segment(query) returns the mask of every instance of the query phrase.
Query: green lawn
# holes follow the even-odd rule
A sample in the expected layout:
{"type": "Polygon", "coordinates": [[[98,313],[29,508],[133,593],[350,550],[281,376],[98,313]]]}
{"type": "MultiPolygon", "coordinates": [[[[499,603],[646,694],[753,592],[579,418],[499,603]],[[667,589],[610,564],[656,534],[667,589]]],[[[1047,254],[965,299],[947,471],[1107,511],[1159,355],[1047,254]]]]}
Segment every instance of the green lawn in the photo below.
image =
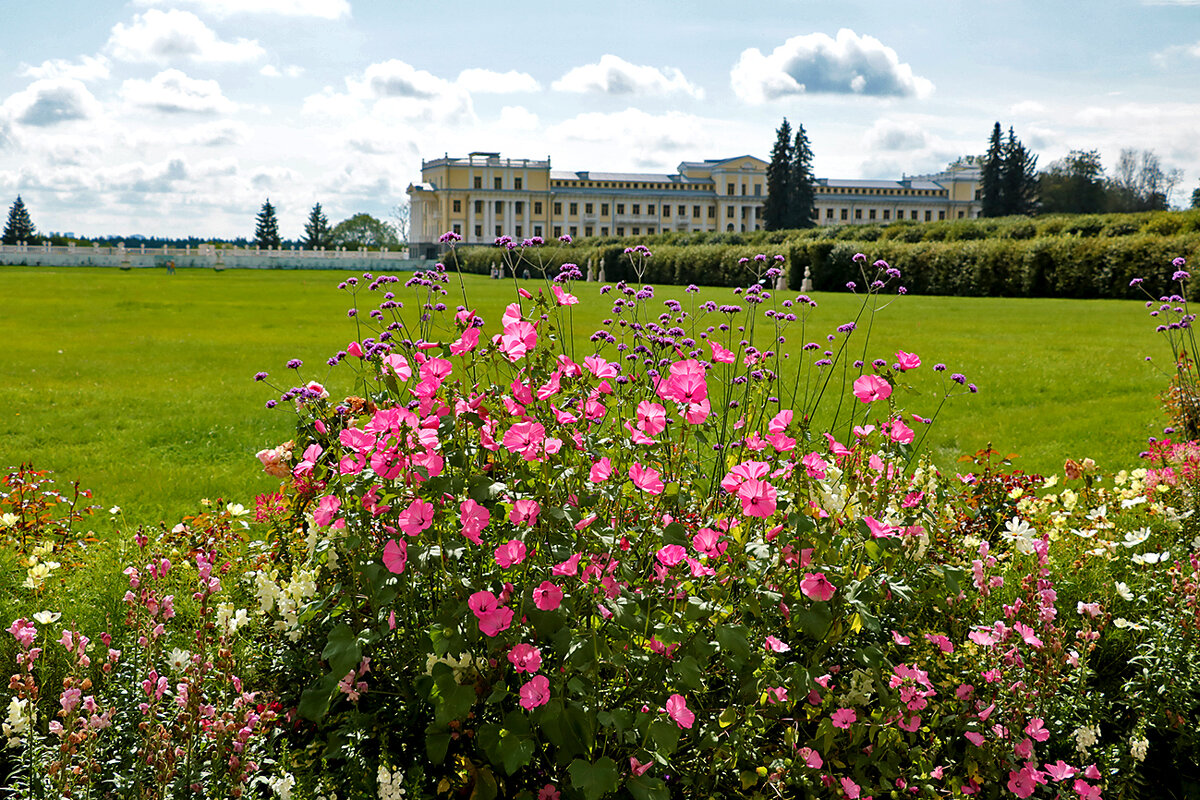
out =
{"type": "MultiPolygon", "coordinates": [[[[5,379],[0,389],[0,469],[26,460],[93,489],[101,506],[121,505],[132,522],[175,520],[201,497],[220,497],[250,504],[254,495],[276,486],[259,469],[253,453],[289,437],[292,418],[286,409],[264,410],[271,391],[251,378],[260,369],[291,386],[286,360],[303,359],[303,378],[327,381],[332,391],[349,389],[346,371],[328,369],[324,360],[356,336],[355,322],[345,315],[351,299],[335,287],[346,275],[327,271],[179,271],[174,277],[157,270],[0,268],[0,361],[5,379]]],[[[1106,470],[1134,466],[1145,439],[1162,428],[1156,397],[1166,380],[1143,360],[1147,354],[1161,361],[1167,354],[1141,303],[1118,301],[947,298],[909,296],[897,298],[876,317],[869,356],[888,356],[900,348],[920,355],[925,366],[912,375],[926,394],[906,404],[927,416],[936,404],[929,366],[940,361],[979,385],[979,395],[957,398],[947,405],[929,441],[941,466],[954,469],[956,456],[994,442],[996,449],[1021,454],[1016,465],[1030,471],[1058,472],[1065,457],[1092,457],[1106,470]]],[[[579,348],[611,308],[594,283],[575,287],[582,302],[573,308],[579,348]]],[[[807,338],[826,333],[855,314],[857,299],[840,294],[820,296],[807,338]]],[[[490,321],[513,299],[511,285],[468,276],[467,289],[473,305],[490,321]]],[[[682,287],[664,287],[653,302],[683,295],[682,287]]],[[[700,300],[729,298],[727,290],[702,290],[700,300]]],[[[796,331],[787,345],[797,351],[801,343],[796,331]]]]}

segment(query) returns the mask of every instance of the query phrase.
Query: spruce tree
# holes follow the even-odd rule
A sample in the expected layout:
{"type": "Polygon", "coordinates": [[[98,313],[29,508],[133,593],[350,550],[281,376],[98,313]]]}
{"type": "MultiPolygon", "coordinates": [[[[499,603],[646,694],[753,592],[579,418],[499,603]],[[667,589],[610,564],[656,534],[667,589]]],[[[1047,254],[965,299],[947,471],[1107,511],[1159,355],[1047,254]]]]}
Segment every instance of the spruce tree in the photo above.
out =
{"type": "Polygon", "coordinates": [[[787,208],[788,216],[785,228],[809,228],[816,224],[814,216],[815,206],[815,178],[812,168],[812,160],[813,156],[805,130],[802,124],[797,127],[791,155],[788,190],[789,194],[787,208]]]}
{"type": "Polygon", "coordinates": [[[1004,155],[1002,136],[1000,123],[997,121],[994,126],[988,150],[983,162],[981,178],[981,216],[987,217],[998,216],[1005,214],[1004,208],[1002,178],[1004,155]]]}
{"type": "Polygon", "coordinates": [[[281,243],[275,209],[267,198],[256,218],[255,241],[256,245],[265,249],[278,248],[281,243]]]}
{"type": "Polygon", "coordinates": [[[314,250],[330,245],[330,228],[328,219],[322,210],[320,203],[316,203],[313,208],[304,229],[305,237],[304,246],[309,249],[314,250]]]}
{"type": "Polygon", "coordinates": [[[1011,215],[1028,215],[1035,211],[1037,203],[1037,173],[1036,168],[1037,156],[1026,150],[1010,126],[1004,147],[1001,171],[1002,203],[1003,213],[1011,215]]]}
{"type": "Polygon", "coordinates": [[[779,230],[787,227],[789,218],[788,206],[790,198],[789,188],[792,163],[792,151],[791,128],[785,117],[777,131],[777,138],[772,151],[771,159],[766,171],[767,193],[763,208],[763,225],[768,230],[779,230]]]}
{"type": "Polygon", "coordinates": [[[37,235],[36,229],[32,222],[28,211],[19,194],[10,209],[1,240],[3,244],[14,245],[20,242],[31,243],[36,239],[37,235]]]}

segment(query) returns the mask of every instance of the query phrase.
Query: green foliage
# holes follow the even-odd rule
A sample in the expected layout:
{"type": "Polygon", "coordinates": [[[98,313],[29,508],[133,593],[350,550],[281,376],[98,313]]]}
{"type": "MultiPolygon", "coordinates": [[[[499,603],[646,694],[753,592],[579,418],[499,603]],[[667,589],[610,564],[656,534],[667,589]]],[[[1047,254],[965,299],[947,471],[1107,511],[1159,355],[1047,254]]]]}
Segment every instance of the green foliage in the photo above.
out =
{"type": "Polygon", "coordinates": [[[331,242],[331,233],[328,219],[322,210],[320,203],[316,203],[311,211],[304,229],[305,236],[303,246],[311,250],[315,250],[330,246],[331,242]]]}
{"type": "Polygon", "coordinates": [[[813,154],[803,124],[797,126],[794,143],[791,152],[791,159],[787,191],[787,221],[785,227],[795,229],[811,228],[815,226],[815,188],[816,180],[812,167],[813,154]]]}
{"type": "Polygon", "coordinates": [[[35,243],[37,236],[37,230],[22,199],[19,194],[10,208],[6,223],[3,232],[0,236],[0,244],[13,245],[23,242],[30,244],[35,243]]]}
{"type": "Polygon", "coordinates": [[[266,249],[276,249],[282,244],[278,228],[278,223],[275,208],[267,198],[263,204],[256,218],[254,241],[257,246],[266,249]]]}
{"type": "Polygon", "coordinates": [[[767,194],[763,208],[763,225],[768,230],[779,230],[789,227],[788,201],[790,189],[793,155],[792,148],[791,127],[785,117],[776,132],[777,136],[766,172],[766,188],[767,194]]]}
{"type": "Polygon", "coordinates": [[[365,213],[359,213],[338,223],[328,235],[332,244],[354,250],[368,248],[396,247],[399,243],[395,230],[387,223],[365,213]]]}

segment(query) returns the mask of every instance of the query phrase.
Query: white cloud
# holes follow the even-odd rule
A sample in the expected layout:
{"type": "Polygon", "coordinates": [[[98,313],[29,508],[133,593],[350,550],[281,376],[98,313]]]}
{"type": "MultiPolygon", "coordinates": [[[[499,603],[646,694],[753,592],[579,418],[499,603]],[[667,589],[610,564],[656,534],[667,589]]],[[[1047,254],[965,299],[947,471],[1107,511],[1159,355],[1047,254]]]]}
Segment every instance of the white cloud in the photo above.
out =
{"type": "Polygon", "coordinates": [[[216,80],[195,79],[176,69],[169,69],[159,73],[149,80],[132,79],[124,81],[120,91],[123,98],[132,105],[169,113],[193,113],[202,114],[225,113],[235,110],[237,105],[222,94],[220,86],[216,80]]]}
{"type": "Polygon", "coordinates": [[[265,55],[265,50],[254,40],[239,38],[232,42],[221,40],[213,30],[192,13],[173,9],[166,11],[152,9],[136,16],[130,24],[119,23],[113,27],[106,48],[116,58],[123,61],[165,63],[175,59],[185,58],[198,62],[226,62],[237,63],[253,61],[265,55]]]}
{"type": "Polygon", "coordinates": [[[242,144],[248,140],[250,131],[248,126],[239,122],[225,120],[194,126],[189,126],[187,136],[183,139],[183,143],[206,147],[234,146],[242,144]]]}
{"type": "Polygon", "coordinates": [[[259,74],[268,77],[282,77],[282,73],[274,66],[270,64],[266,64],[259,70],[259,74]]]}
{"type": "Polygon", "coordinates": [[[284,73],[287,77],[294,78],[299,77],[304,73],[305,69],[298,65],[289,65],[284,69],[284,73]]]}
{"type": "MultiPolygon", "coordinates": [[[[717,151],[732,145],[719,143],[737,138],[723,135],[726,123],[676,111],[655,115],[633,107],[616,113],[586,112],[547,128],[546,137],[552,143],[562,141],[564,150],[587,153],[585,164],[592,170],[619,171],[615,159],[644,168],[672,168],[681,160],[722,155],[717,151]]],[[[556,146],[552,152],[560,152],[556,146]]]]}
{"type": "Polygon", "coordinates": [[[349,16],[352,11],[348,0],[135,0],[135,5],[146,6],[153,6],[190,4],[203,12],[222,17],[238,14],[255,14],[336,19],[349,16]]]}
{"type": "Polygon", "coordinates": [[[412,122],[470,123],[476,120],[470,94],[462,86],[395,59],[369,65],[361,75],[346,77],[346,93],[338,92],[327,86],[320,93],[305,98],[302,109],[305,113],[343,120],[369,115],[372,120],[396,120],[412,122]]]}
{"type": "Polygon", "coordinates": [[[529,74],[512,70],[502,73],[486,69],[470,68],[460,72],[456,83],[465,90],[475,93],[500,93],[537,92],[541,90],[540,83],[529,74]]]}
{"type": "Polygon", "coordinates": [[[1030,100],[1026,100],[1013,104],[1010,108],[1010,113],[1015,116],[1031,116],[1045,113],[1047,109],[1046,106],[1039,102],[1030,100]]]}
{"type": "Polygon", "coordinates": [[[840,29],[835,39],[821,32],[792,37],[765,56],[756,48],[745,49],[731,71],[731,81],[734,91],[743,101],[755,104],[804,93],[821,93],[888,97],[895,96],[927,97],[934,89],[932,81],[915,75],[910,64],[900,62],[895,51],[870,35],[859,35],[848,29],[840,29]]]}
{"type": "Polygon", "coordinates": [[[925,130],[914,122],[878,119],[864,136],[864,142],[868,148],[873,150],[896,151],[908,151],[921,149],[929,144],[929,137],[925,130]]]}
{"type": "Polygon", "coordinates": [[[539,125],[538,115],[521,106],[505,106],[500,110],[499,127],[516,131],[529,131],[536,130],[539,125]]]}
{"type": "Polygon", "coordinates": [[[103,56],[91,56],[83,55],[77,63],[62,59],[45,60],[40,66],[23,65],[20,75],[40,79],[67,78],[83,81],[91,81],[107,79],[110,75],[110,61],[103,56]]]}
{"type": "Polygon", "coordinates": [[[10,96],[3,104],[5,114],[18,124],[34,127],[48,127],[67,122],[89,119],[98,115],[101,106],[80,80],[70,78],[48,78],[34,81],[25,89],[10,96]]]}
{"type": "Polygon", "coordinates": [[[250,180],[251,185],[256,189],[265,191],[278,188],[285,184],[295,183],[300,177],[299,173],[290,168],[281,166],[261,167],[256,169],[251,173],[250,180]]]}
{"type": "Polygon", "coordinates": [[[573,68],[552,84],[552,88],[558,91],[582,93],[598,93],[614,95],[662,95],[679,92],[701,100],[704,96],[703,89],[689,82],[679,69],[667,67],[661,70],[651,66],[633,64],[615,55],[605,53],[596,64],[589,64],[573,68]]]}

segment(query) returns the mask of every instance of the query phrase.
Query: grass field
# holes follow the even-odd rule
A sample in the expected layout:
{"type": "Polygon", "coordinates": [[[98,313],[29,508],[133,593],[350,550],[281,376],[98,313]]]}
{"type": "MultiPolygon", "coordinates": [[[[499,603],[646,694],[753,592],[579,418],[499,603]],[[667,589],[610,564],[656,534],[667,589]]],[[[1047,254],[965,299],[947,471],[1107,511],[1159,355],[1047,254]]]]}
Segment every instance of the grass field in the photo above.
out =
{"type": "MultiPolygon", "coordinates": [[[[355,322],[345,315],[351,299],[335,287],[345,276],[327,271],[182,271],[170,277],[157,270],[0,268],[0,369],[0,469],[28,460],[93,489],[100,506],[121,505],[132,522],[175,520],[205,496],[247,503],[276,483],[261,473],[253,453],[288,438],[293,420],[287,409],[264,410],[271,391],[251,377],[263,369],[292,385],[284,363],[292,357],[304,360],[303,378],[325,381],[332,392],[349,389],[348,372],[328,369],[324,360],[355,337],[355,322]]],[[[908,296],[897,298],[876,317],[869,355],[883,358],[901,349],[919,354],[924,362],[913,381],[927,393],[908,402],[909,410],[928,415],[936,404],[928,365],[941,361],[979,386],[979,395],[956,398],[945,408],[928,442],[941,466],[953,470],[957,456],[992,442],[998,450],[1020,454],[1015,466],[1031,471],[1058,472],[1065,457],[1093,457],[1105,470],[1132,467],[1147,436],[1158,433],[1164,421],[1155,398],[1166,382],[1143,358],[1170,359],[1141,303],[1118,301],[947,298],[908,296]]],[[[595,284],[579,284],[573,320],[581,348],[611,308],[595,284]]],[[[473,306],[491,321],[512,298],[512,286],[470,276],[465,283],[473,306]]],[[[858,301],[848,294],[815,295],[820,305],[811,321],[809,339],[851,318],[858,301]]],[[[663,287],[653,302],[683,295],[682,287],[663,287]]],[[[702,290],[700,299],[729,297],[727,290],[702,290]]],[[[787,345],[799,349],[798,334],[787,345]]]]}

